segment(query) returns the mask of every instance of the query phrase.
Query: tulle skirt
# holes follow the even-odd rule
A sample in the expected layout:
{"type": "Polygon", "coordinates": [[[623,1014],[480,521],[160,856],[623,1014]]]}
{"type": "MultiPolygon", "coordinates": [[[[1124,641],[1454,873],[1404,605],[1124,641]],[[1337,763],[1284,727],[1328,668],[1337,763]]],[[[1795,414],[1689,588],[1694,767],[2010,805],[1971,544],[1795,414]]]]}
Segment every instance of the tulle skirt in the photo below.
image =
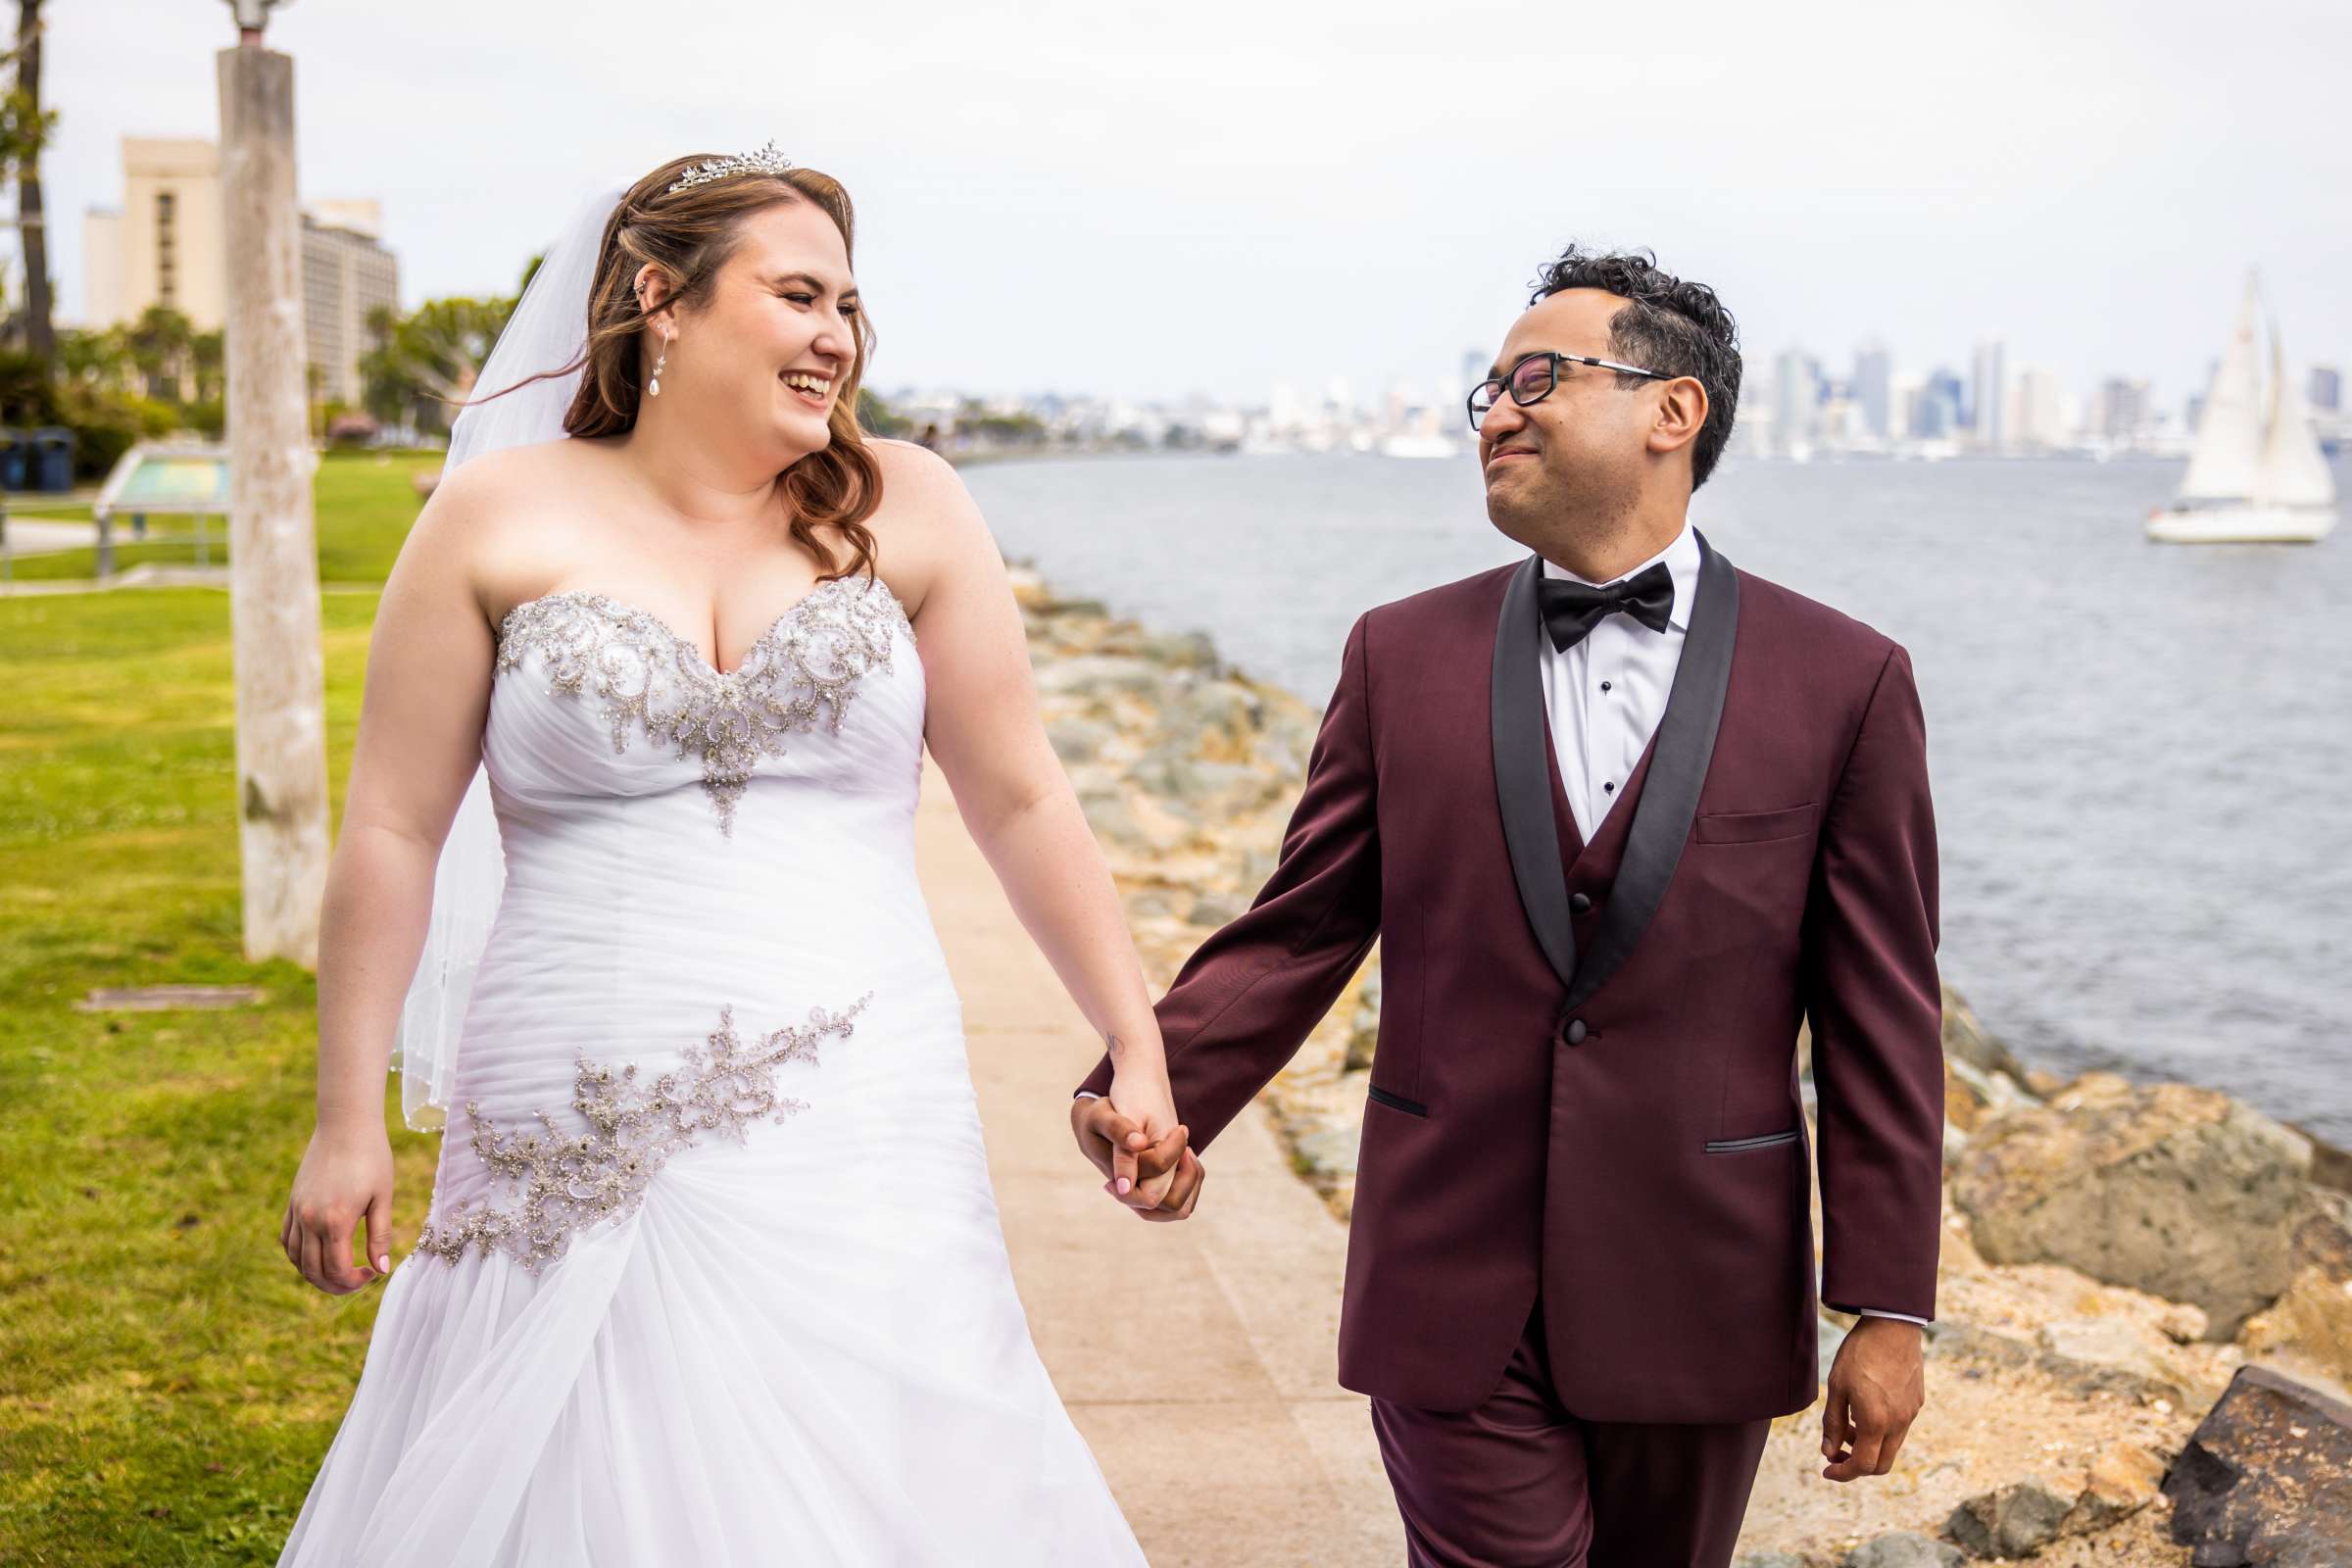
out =
{"type": "MultiPolygon", "coordinates": [[[[1007,1262],[954,1004],[911,1007],[883,1001],[859,1018],[856,1035],[779,1068],[774,1081],[801,1108],[674,1149],[626,1205],[565,1234],[563,1251],[528,1268],[511,1253],[476,1245],[399,1258],[387,1282],[357,1393],[286,1545],[281,1564],[455,1565],[1004,1565],[1142,1563],[1142,1554],[1034,1349],[1007,1262]]],[[[520,1128],[526,1106],[569,1105],[576,1062],[516,1023],[494,1050],[468,1050],[458,1087],[496,1127],[520,1128]]],[[[483,1164],[461,1111],[447,1132],[430,1236],[472,1202],[512,1202],[514,1184],[483,1164]]]]}

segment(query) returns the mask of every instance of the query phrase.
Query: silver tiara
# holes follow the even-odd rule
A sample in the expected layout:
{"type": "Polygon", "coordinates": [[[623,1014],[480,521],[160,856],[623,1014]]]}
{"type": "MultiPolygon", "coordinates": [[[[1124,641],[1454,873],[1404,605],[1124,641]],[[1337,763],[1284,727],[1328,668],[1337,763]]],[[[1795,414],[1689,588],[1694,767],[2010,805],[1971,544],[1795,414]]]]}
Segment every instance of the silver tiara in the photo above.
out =
{"type": "Polygon", "coordinates": [[[775,175],[792,167],[791,161],[782,155],[772,139],[751,154],[708,161],[692,170],[667,188],[670,193],[689,187],[738,174],[753,173],[775,175]]]}

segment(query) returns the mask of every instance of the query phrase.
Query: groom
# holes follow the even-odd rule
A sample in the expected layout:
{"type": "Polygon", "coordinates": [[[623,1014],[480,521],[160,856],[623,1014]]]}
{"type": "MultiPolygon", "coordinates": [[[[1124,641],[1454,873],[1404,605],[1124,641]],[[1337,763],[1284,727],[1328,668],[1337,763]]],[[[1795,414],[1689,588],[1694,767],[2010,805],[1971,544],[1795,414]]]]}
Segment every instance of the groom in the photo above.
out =
{"type": "MultiPolygon", "coordinates": [[[[1818,1385],[1811,1165],[1793,1047],[1810,1021],[1825,1237],[1818,1299],[1860,1317],[1830,1369],[1822,1446],[1830,1480],[1886,1473],[1924,1398],[1920,1325],[1933,1317],[1938,1248],[1942,1094],[1936,851],[1920,704],[1905,650],[1872,628],[1735,566],[1686,520],[1730,433],[1741,372],[1735,324],[1713,293],[1636,257],[1571,249],[1548,267],[1471,405],[1493,525],[1532,553],[1512,564],[1372,610],[1355,621],[1277,868],[1253,905],[1195,953],[1156,1010],[1191,1145],[1204,1148],[1292,1055],[1380,936],[1384,1000],[1361,1143],[1340,1341],[1340,1381],[1366,1395],[1416,1565],[1722,1565],[1729,1561],[1772,1417],[1810,1406],[1818,1385]]],[[[1127,1127],[1103,1099],[1083,1097],[1072,1109],[1081,1146],[1108,1175],[1127,1127]]],[[[1124,1200],[1155,1218],[1189,1214],[1201,1169],[1186,1151],[1156,1206],[1140,1184],[1124,1200]]],[[[1105,1091],[1107,1058],[1080,1094],[1105,1091]]]]}

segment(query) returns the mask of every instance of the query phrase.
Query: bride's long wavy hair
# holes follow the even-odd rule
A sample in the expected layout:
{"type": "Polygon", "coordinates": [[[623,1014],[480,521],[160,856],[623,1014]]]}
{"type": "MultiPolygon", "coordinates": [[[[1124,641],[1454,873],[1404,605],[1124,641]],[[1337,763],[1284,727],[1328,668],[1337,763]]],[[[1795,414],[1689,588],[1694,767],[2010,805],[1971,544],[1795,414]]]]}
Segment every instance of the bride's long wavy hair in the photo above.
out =
{"type": "MultiPolygon", "coordinates": [[[[645,390],[641,339],[653,316],[709,298],[718,273],[739,243],[742,225],[750,217],[785,202],[809,201],[833,221],[854,264],[855,209],[846,188],[828,175],[809,169],[730,175],[671,191],[678,178],[718,155],[699,154],[667,161],[628,188],[604,226],[588,302],[587,337],[579,357],[546,376],[582,372],[576,394],[562,422],[567,435],[593,437],[626,433],[637,421],[645,390]],[[665,276],[672,291],[652,313],[642,310],[632,280],[648,263],[665,276]]],[[[846,376],[837,378],[827,446],[793,463],[780,476],[792,538],[820,564],[820,580],[872,571],[877,546],[865,523],[882,501],[882,472],[857,417],[861,380],[875,338],[862,309],[852,323],[857,356],[846,376]],[[853,560],[844,567],[818,530],[830,527],[848,542],[853,560]]]]}

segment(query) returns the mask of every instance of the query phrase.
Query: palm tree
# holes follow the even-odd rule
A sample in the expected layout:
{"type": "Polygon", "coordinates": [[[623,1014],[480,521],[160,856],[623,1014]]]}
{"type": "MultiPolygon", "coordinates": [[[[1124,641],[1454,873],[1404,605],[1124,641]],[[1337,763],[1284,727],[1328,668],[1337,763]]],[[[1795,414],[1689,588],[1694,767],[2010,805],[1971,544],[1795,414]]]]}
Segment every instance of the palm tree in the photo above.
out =
{"type": "Polygon", "coordinates": [[[21,0],[18,36],[14,57],[17,71],[15,87],[0,104],[0,161],[15,170],[18,180],[18,222],[22,239],[26,290],[24,325],[25,348],[42,367],[53,364],[56,353],[51,283],[47,270],[44,207],[39,172],[40,154],[57,118],[54,112],[44,112],[40,107],[41,0],[21,0]]]}

